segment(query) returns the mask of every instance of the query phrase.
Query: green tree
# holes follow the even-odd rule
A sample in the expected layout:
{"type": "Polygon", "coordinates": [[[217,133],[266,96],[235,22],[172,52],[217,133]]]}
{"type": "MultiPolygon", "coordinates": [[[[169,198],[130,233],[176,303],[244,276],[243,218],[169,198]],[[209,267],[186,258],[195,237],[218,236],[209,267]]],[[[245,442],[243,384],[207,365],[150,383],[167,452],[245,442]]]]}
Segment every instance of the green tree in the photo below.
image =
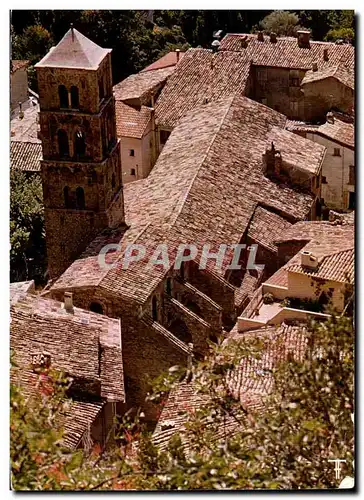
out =
{"type": "Polygon", "coordinates": [[[268,34],[272,32],[276,33],[279,36],[296,36],[297,30],[302,29],[299,23],[299,18],[297,14],[291,12],[278,10],[273,12],[266,16],[263,20],[259,22],[260,29],[261,29],[268,34]]]}
{"type": "Polygon", "coordinates": [[[45,263],[45,238],[43,204],[42,186],[41,179],[37,176],[31,177],[27,177],[25,173],[21,171],[13,169],[10,174],[10,242],[11,246],[10,255],[10,267],[11,281],[20,281],[34,278],[38,282],[44,281],[45,263]]]}

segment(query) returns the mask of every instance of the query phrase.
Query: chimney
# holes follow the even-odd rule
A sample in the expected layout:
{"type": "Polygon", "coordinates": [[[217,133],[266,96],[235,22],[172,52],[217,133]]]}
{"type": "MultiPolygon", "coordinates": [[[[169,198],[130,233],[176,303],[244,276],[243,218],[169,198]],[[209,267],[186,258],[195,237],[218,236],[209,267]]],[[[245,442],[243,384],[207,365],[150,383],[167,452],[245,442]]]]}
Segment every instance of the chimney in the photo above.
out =
{"type": "Polygon", "coordinates": [[[180,54],[180,49],[176,49],[176,59],[177,63],[179,62],[180,54]]]}
{"type": "Polygon", "coordinates": [[[241,48],[247,48],[248,44],[248,38],[245,34],[245,36],[241,38],[240,43],[241,44],[241,48]]]}
{"type": "Polygon", "coordinates": [[[318,66],[317,62],[314,62],[312,65],[312,71],[314,72],[318,71],[318,66]]]}
{"type": "Polygon", "coordinates": [[[317,257],[309,251],[302,251],[301,254],[301,266],[312,270],[316,270],[318,267],[319,263],[317,257]]]}
{"type": "Polygon", "coordinates": [[[309,48],[310,46],[310,31],[304,30],[300,30],[298,31],[297,32],[298,42],[298,46],[301,48],[309,48]]]}
{"type": "Polygon", "coordinates": [[[264,175],[268,175],[269,176],[273,174],[279,174],[281,170],[282,160],[280,151],[276,150],[273,141],[271,144],[271,149],[267,148],[265,154],[263,154],[263,171],[264,175]]]}
{"type": "Polygon", "coordinates": [[[258,31],[257,38],[258,41],[263,42],[264,42],[264,38],[263,33],[262,31],[258,31]]]}
{"type": "Polygon", "coordinates": [[[323,52],[323,57],[325,61],[328,61],[329,59],[328,53],[328,49],[326,47],[323,52]]]}
{"type": "Polygon", "coordinates": [[[211,45],[212,46],[212,50],[215,54],[219,49],[220,43],[218,40],[214,40],[211,45]]]}
{"type": "Polygon", "coordinates": [[[276,43],[277,41],[277,37],[276,33],[272,32],[270,34],[270,42],[272,43],[276,43]]]}
{"type": "Polygon", "coordinates": [[[332,112],[328,112],[326,116],[326,119],[327,123],[334,124],[335,121],[334,116],[332,112]]]}
{"type": "Polygon", "coordinates": [[[72,314],[74,313],[73,302],[73,293],[71,292],[65,292],[64,295],[64,308],[68,313],[72,314]]]}

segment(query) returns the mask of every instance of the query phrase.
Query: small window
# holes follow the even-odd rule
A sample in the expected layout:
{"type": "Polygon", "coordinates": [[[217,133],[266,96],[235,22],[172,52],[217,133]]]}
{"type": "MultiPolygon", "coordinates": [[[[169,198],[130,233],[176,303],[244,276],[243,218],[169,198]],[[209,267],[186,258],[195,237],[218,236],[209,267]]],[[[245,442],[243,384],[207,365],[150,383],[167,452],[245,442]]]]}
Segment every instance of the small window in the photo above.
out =
{"type": "Polygon", "coordinates": [[[63,157],[65,156],[69,156],[69,149],[68,136],[66,131],[62,129],[59,129],[57,133],[58,139],[58,143],[59,155],[63,157]]]}
{"type": "Polygon", "coordinates": [[[71,86],[70,92],[71,96],[71,108],[74,109],[78,109],[79,107],[79,92],[77,87],[75,86],[71,86]]]}
{"type": "Polygon", "coordinates": [[[90,305],[90,311],[100,314],[103,314],[103,308],[101,304],[97,302],[92,302],[90,305]]]}
{"type": "Polygon", "coordinates": [[[349,195],[349,204],[348,208],[354,210],[355,208],[355,192],[350,192],[349,195]]]}
{"type": "Polygon", "coordinates": [[[349,168],[349,185],[355,185],[355,169],[354,165],[350,165],[349,168]]]}
{"type": "Polygon", "coordinates": [[[68,92],[65,86],[64,85],[60,85],[58,88],[59,98],[60,104],[60,108],[67,108],[69,107],[68,96],[68,92]]]}
{"type": "Polygon", "coordinates": [[[326,176],[322,176],[322,184],[327,184],[327,181],[326,176]]]}
{"type": "Polygon", "coordinates": [[[169,131],[161,130],[160,133],[160,144],[163,145],[166,143],[170,135],[170,133],[169,131]]]}
{"type": "Polygon", "coordinates": [[[129,156],[134,157],[135,156],[135,152],[134,149],[130,149],[129,152],[129,156]]]}
{"type": "Polygon", "coordinates": [[[341,148],[334,148],[334,152],[333,155],[336,156],[341,156],[340,149],[341,148]]]}
{"type": "Polygon", "coordinates": [[[85,209],[85,200],[84,191],[82,187],[78,187],[76,190],[76,205],[77,209],[81,210],[85,209]]]}
{"type": "Polygon", "coordinates": [[[130,172],[130,175],[135,176],[136,175],[136,171],[133,167],[130,172]]]}

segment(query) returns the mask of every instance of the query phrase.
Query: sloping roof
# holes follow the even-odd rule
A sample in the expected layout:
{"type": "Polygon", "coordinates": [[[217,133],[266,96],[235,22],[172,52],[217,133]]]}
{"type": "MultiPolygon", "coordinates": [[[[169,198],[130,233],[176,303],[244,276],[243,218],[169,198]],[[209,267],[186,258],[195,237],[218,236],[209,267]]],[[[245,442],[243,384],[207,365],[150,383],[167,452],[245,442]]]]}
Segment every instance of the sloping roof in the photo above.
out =
{"type": "Polygon", "coordinates": [[[301,85],[303,85],[332,77],[336,79],[344,85],[354,90],[354,78],[355,80],[354,70],[348,68],[343,64],[339,64],[335,66],[327,66],[320,69],[316,71],[311,70],[307,71],[306,75],[302,80],[301,85]]]}
{"type": "MultiPolygon", "coordinates": [[[[314,276],[312,277],[344,283],[354,283],[354,274],[355,276],[354,265],[355,257],[354,248],[333,252],[331,254],[324,256],[320,262],[318,267],[316,270],[303,267],[301,263],[293,264],[287,267],[287,271],[290,272],[299,273],[314,276]]],[[[315,254],[314,249],[313,252],[315,254]]]]}
{"type": "Polygon", "coordinates": [[[11,63],[11,72],[12,74],[16,72],[18,70],[27,67],[30,63],[30,61],[28,60],[12,60],[11,63]]]}
{"type": "Polygon", "coordinates": [[[316,134],[327,138],[343,146],[354,149],[355,145],[355,131],[354,124],[341,120],[336,117],[332,117],[331,121],[327,121],[321,125],[313,125],[308,123],[296,121],[287,120],[286,125],[287,130],[292,131],[316,134]]]}
{"type": "MultiPolygon", "coordinates": [[[[320,263],[318,270],[313,275],[327,279],[334,279],[328,276],[343,279],[344,272],[348,272],[350,279],[343,282],[353,282],[354,272],[354,254],[350,255],[354,250],[354,224],[348,224],[336,225],[335,223],[315,221],[317,222],[300,222],[292,226],[286,232],[276,239],[276,244],[293,241],[302,242],[302,246],[301,250],[311,251],[318,259],[320,263]],[[321,265],[323,266],[322,276],[319,276],[321,265]],[[335,255],[344,252],[344,256],[335,255]]],[[[299,252],[265,282],[265,283],[280,286],[288,286],[288,271],[300,272],[301,268],[301,253],[299,252]]]]}
{"type": "Polygon", "coordinates": [[[146,72],[165,68],[169,68],[174,66],[184,57],[185,53],[180,51],[178,57],[176,51],[171,51],[160,58],[142,70],[142,72],[146,72]]]}
{"type": "Polygon", "coordinates": [[[326,147],[312,141],[308,141],[304,138],[281,128],[276,126],[272,128],[267,137],[267,146],[270,146],[273,141],[275,148],[281,152],[283,165],[286,164],[304,172],[315,175],[319,172],[326,153],[326,147]]]}
{"type": "Polygon", "coordinates": [[[111,49],[105,49],[100,47],[79,32],[79,31],[71,27],[57,45],[49,51],[34,67],[48,67],[88,69],[96,70],[107,54],[111,52],[111,49]]]}
{"type": "Polygon", "coordinates": [[[142,72],[131,75],[114,86],[113,89],[116,100],[126,101],[130,100],[139,99],[143,105],[147,101],[151,94],[154,94],[166,81],[173,71],[173,68],[165,68],[152,71],[142,72]]]}
{"type": "Polygon", "coordinates": [[[10,165],[12,169],[18,169],[24,171],[28,171],[35,172],[40,171],[40,161],[42,158],[42,145],[39,143],[16,141],[11,141],[10,158],[10,165]]]}
{"type": "Polygon", "coordinates": [[[308,70],[312,68],[313,63],[317,63],[319,67],[336,65],[340,62],[344,62],[349,66],[353,68],[355,63],[355,50],[353,46],[348,44],[338,44],[330,42],[326,42],[310,41],[309,47],[299,47],[297,38],[289,37],[277,37],[277,43],[272,43],[269,36],[264,36],[264,41],[259,41],[256,34],[228,34],[221,40],[220,51],[236,51],[244,54],[254,65],[308,70]],[[324,60],[324,50],[327,49],[328,62],[324,60]],[[244,37],[247,42],[247,47],[242,47],[242,41],[244,37]]]}
{"type": "MultiPolygon", "coordinates": [[[[249,413],[253,411],[261,411],[265,406],[265,400],[274,389],[273,371],[280,363],[284,363],[291,357],[295,359],[303,359],[307,343],[304,326],[292,326],[284,323],[278,327],[269,326],[240,334],[237,330],[237,325],[233,328],[228,337],[224,342],[227,347],[230,343],[232,348],[241,341],[258,338],[263,343],[259,359],[245,356],[240,359],[231,359],[235,367],[226,374],[226,383],[233,398],[240,402],[242,408],[249,413]]],[[[175,433],[179,432],[186,449],[189,449],[188,434],[184,426],[188,419],[188,415],[208,406],[211,401],[208,394],[203,394],[193,380],[189,383],[183,381],[174,389],[170,393],[152,437],[153,443],[159,446],[162,450],[166,448],[170,439],[175,433]]],[[[227,415],[223,427],[216,432],[216,441],[226,436],[231,437],[234,433],[244,430],[237,422],[244,422],[244,416],[236,420],[231,415],[227,415]]],[[[208,422],[204,422],[205,426],[209,426],[208,422]]]]}
{"type": "Polygon", "coordinates": [[[16,282],[10,283],[10,302],[11,304],[15,304],[18,300],[24,297],[29,293],[33,293],[35,289],[35,285],[33,280],[30,281],[18,282],[16,282]]]}
{"type": "Polygon", "coordinates": [[[250,61],[237,53],[219,52],[214,54],[211,50],[203,49],[189,49],[168,80],[158,99],[155,107],[156,111],[156,123],[163,127],[174,127],[185,114],[206,102],[210,102],[236,95],[244,95],[250,71],[250,61]]]}
{"type": "MultiPolygon", "coordinates": [[[[126,185],[124,191],[126,221],[130,229],[102,235],[73,263],[53,285],[52,290],[84,286],[99,286],[110,293],[142,303],[147,299],[166,272],[161,266],[147,267],[147,262],[160,242],[168,245],[171,266],[180,243],[192,242],[197,245],[199,252],[206,242],[212,245],[211,251],[221,244],[235,244],[239,242],[247,227],[257,205],[261,204],[265,209],[277,212],[293,222],[304,218],[312,206],[313,196],[284,185],[278,185],[262,174],[262,158],[268,133],[273,125],[284,127],[286,118],[277,112],[245,97],[236,97],[204,105],[192,112],[175,128],[149,176],[142,180],[126,185]],[[143,244],[147,250],[143,260],[131,263],[127,269],[123,269],[122,258],[126,245],[132,243],[143,244]],[[98,263],[98,251],[109,242],[121,243],[121,250],[113,253],[111,258],[115,265],[110,269],[101,269],[98,263]]],[[[232,256],[228,252],[222,270],[218,273],[223,275],[232,256]]]]}
{"type": "Polygon", "coordinates": [[[248,229],[248,237],[255,241],[260,245],[268,249],[273,252],[277,252],[277,248],[274,242],[277,234],[281,234],[291,227],[292,224],[282,217],[260,206],[258,206],[255,211],[248,229]]]}
{"type": "Polygon", "coordinates": [[[19,114],[14,112],[10,123],[11,133],[11,141],[15,141],[28,142],[34,143],[41,144],[41,141],[38,137],[38,124],[37,120],[39,109],[39,105],[30,104],[25,110],[23,107],[24,117],[21,119],[19,119],[19,114]]]}
{"type": "Polygon", "coordinates": [[[146,128],[151,119],[151,109],[145,106],[143,106],[138,110],[120,101],[115,101],[116,123],[118,137],[131,137],[139,139],[143,137],[146,128]]]}
{"type": "Polygon", "coordinates": [[[45,351],[50,354],[52,367],[63,371],[82,383],[86,381],[91,392],[110,401],[125,401],[121,352],[121,342],[120,321],[102,315],[76,308],[72,314],[65,310],[62,303],[57,301],[43,298],[23,291],[21,295],[17,292],[13,297],[11,308],[11,347],[14,351],[15,362],[26,370],[32,370],[31,355],[45,351]],[[113,380],[115,374],[108,369],[109,364],[110,349],[115,354],[114,358],[118,376],[113,380]],[[101,352],[101,361],[99,358],[101,352]]]}

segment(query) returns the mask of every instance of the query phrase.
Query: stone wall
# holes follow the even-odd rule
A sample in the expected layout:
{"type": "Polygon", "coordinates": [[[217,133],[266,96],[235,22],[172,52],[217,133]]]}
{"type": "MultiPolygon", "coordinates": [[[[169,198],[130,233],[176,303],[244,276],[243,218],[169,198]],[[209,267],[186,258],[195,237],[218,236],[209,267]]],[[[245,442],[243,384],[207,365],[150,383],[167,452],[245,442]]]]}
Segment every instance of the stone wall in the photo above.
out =
{"type": "Polygon", "coordinates": [[[354,91],[341,83],[334,78],[330,77],[323,80],[310,82],[303,85],[304,97],[304,116],[306,121],[322,120],[330,110],[335,109],[351,114],[354,106],[354,91]]]}

